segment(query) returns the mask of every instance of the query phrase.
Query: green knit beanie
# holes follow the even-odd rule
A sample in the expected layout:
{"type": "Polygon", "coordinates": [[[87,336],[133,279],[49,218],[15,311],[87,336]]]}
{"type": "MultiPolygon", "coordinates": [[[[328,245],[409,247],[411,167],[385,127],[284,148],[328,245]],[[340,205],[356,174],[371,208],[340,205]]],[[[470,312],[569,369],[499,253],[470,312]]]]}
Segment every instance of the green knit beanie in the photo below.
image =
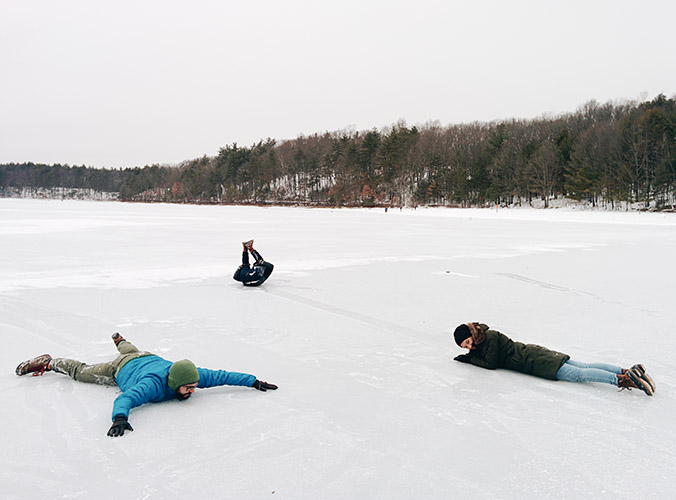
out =
{"type": "Polygon", "coordinates": [[[199,374],[195,365],[189,360],[185,359],[174,363],[169,370],[168,381],[168,385],[171,390],[175,392],[180,386],[199,382],[199,374]]]}

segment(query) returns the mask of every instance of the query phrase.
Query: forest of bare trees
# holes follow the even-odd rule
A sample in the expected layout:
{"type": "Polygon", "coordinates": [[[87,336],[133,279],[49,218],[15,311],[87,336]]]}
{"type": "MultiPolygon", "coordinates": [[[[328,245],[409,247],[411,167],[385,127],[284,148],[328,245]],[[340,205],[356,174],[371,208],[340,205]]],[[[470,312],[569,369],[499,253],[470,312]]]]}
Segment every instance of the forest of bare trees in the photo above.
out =
{"type": "Polygon", "coordinates": [[[280,142],[270,139],[245,147],[234,144],[222,147],[216,156],[204,156],[173,167],[155,165],[122,170],[54,165],[16,164],[0,165],[0,190],[11,187],[74,187],[119,193],[120,200],[236,204],[297,204],[323,206],[407,206],[426,205],[459,206],[513,205],[541,199],[546,208],[552,198],[566,197],[612,208],[619,202],[650,204],[658,209],[673,208],[676,203],[676,100],[660,95],[651,101],[601,104],[591,101],[572,113],[556,117],[444,126],[434,123],[410,127],[402,122],[381,130],[327,132],[280,142]]]}

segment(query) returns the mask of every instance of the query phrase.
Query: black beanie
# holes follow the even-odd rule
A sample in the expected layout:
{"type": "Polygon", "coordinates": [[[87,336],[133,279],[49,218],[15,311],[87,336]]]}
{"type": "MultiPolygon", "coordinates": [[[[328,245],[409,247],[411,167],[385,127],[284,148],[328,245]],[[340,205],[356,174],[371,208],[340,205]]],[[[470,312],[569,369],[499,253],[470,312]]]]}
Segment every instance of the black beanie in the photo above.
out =
{"type": "Polygon", "coordinates": [[[457,345],[460,346],[464,340],[471,336],[470,328],[465,324],[461,324],[455,329],[454,333],[454,337],[457,345]]]}

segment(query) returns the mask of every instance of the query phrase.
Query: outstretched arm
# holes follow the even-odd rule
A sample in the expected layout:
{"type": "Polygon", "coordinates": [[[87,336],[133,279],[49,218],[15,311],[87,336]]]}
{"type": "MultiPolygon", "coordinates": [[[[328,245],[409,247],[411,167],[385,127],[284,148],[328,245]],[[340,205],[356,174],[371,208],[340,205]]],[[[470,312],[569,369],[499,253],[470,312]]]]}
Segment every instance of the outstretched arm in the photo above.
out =
{"type": "Polygon", "coordinates": [[[154,399],[157,400],[163,393],[163,388],[152,379],[147,379],[128,389],[118,396],[114,402],[112,415],[113,423],[106,435],[113,437],[122,436],[126,430],[133,431],[132,427],[128,422],[128,416],[131,409],[154,399]]]}
{"type": "Polygon", "coordinates": [[[200,379],[198,385],[199,388],[204,388],[227,385],[252,387],[256,379],[256,377],[250,374],[235,372],[230,372],[223,370],[213,370],[202,368],[198,368],[198,371],[200,379]]]}
{"type": "Polygon", "coordinates": [[[115,400],[113,407],[112,417],[114,420],[117,416],[121,416],[128,418],[131,409],[142,405],[152,400],[157,401],[163,399],[164,392],[164,388],[158,381],[148,378],[129,388],[120,394],[115,400]]]}
{"type": "Polygon", "coordinates": [[[230,372],[223,370],[214,370],[198,368],[198,372],[200,376],[200,380],[198,384],[198,388],[203,388],[227,385],[252,387],[258,390],[264,391],[269,390],[275,390],[278,388],[276,385],[257,380],[255,376],[250,374],[235,372],[230,372]]]}

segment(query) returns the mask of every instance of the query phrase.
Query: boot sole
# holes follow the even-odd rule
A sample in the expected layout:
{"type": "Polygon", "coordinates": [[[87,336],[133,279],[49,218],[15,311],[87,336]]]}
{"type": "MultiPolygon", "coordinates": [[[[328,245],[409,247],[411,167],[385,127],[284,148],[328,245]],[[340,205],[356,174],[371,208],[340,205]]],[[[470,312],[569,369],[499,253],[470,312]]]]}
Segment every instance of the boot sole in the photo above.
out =
{"type": "Polygon", "coordinates": [[[635,369],[632,369],[627,372],[627,375],[632,382],[641,390],[648,396],[652,396],[653,394],[651,389],[649,385],[643,380],[639,374],[639,371],[635,369]]]}
{"type": "Polygon", "coordinates": [[[655,385],[654,381],[647,373],[643,364],[637,364],[632,367],[641,378],[650,385],[651,389],[654,394],[655,391],[655,385]]]}

